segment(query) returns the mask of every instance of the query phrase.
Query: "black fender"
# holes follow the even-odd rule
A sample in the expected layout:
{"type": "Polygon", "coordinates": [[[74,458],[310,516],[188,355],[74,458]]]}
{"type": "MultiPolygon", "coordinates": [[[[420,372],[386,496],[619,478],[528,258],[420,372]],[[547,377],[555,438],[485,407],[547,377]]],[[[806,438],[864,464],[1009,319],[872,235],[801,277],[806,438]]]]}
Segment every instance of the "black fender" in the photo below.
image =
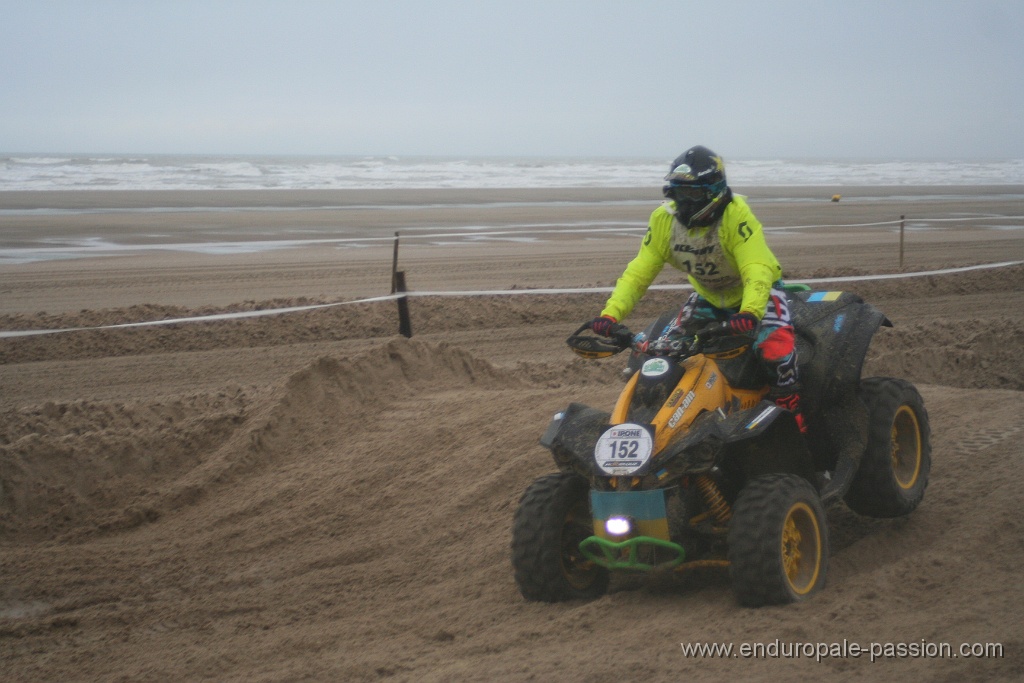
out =
{"type": "Polygon", "coordinates": [[[813,482],[813,468],[811,455],[792,414],[767,400],[763,400],[755,406],[726,415],[718,411],[704,413],[683,437],[669,445],[656,461],[653,470],[668,473],[674,478],[687,474],[696,474],[709,471],[712,467],[736,465],[749,477],[772,472],[789,472],[798,474],[813,482]]]}
{"type": "Polygon", "coordinates": [[[832,459],[821,492],[822,503],[826,505],[843,497],[849,488],[858,469],[861,457],[867,445],[867,434],[869,418],[866,407],[859,396],[849,396],[841,403],[824,407],[814,443],[819,445],[826,444],[832,459]]]}
{"type": "Polygon", "coordinates": [[[610,413],[596,409],[581,403],[573,402],[565,409],[554,416],[540,440],[540,444],[551,451],[556,464],[561,471],[578,473],[590,479],[598,475],[597,468],[593,455],[595,445],[603,432],[609,428],[610,413]]]}
{"type": "Polygon", "coordinates": [[[788,300],[796,333],[798,362],[801,386],[801,406],[809,425],[807,441],[814,458],[816,470],[829,473],[822,495],[825,502],[844,493],[856,471],[866,438],[866,412],[858,397],[862,367],[872,339],[880,327],[891,327],[892,323],[882,312],[853,293],[814,291],[791,294],[788,300]]]}
{"type": "MultiPolygon", "coordinates": [[[[725,461],[735,462],[749,476],[774,472],[790,472],[799,474],[813,482],[813,470],[811,456],[791,413],[764,399],[754,407],[724,415],[718,411],[704,413],[684,436],[672,443],[643,470],[660,481],[705,472],[725,461]]],[[[540,440],[540,445],[550,450],[556,464],[561,471],[577,473],[591,480],[607,477],[597,468],[593,455],[595,445],[600,437],[609,427],[610,413],[598,410],[581,403],[571,403],[566,409],[555,415],[540,440]]]]}
{"type": "Polygon", "coordinates": [[[857,295],[847,292],[813,292],[791,293],[789,303],[793,324],[796,331],[796,346],[802,391],[804,413],[813,413],[817,408],[844,402],[858,391],[862,368],[871,340],[879,327],[893,325],[883,313],[857,295]]]}

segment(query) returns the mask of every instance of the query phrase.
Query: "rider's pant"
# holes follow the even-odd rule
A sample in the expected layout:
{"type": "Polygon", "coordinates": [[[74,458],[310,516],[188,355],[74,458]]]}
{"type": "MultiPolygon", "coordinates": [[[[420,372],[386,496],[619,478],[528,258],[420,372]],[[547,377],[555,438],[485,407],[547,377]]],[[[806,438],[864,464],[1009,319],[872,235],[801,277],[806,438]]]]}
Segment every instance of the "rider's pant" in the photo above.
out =
{"type": "MultiPolygon", "coordinates": [[[[755,353],[766,372],[775,394],[779,395],[797,391],[799,387],[795,336],[785,293],[780,289],[772,287],[765,314],[762,319],[753,344],[755,353]]],[[[684,305],[676,324],[684,323],[688,320],[709,323],[726,319],[739,310],[717,308],[694,291],[684,305]]]]}

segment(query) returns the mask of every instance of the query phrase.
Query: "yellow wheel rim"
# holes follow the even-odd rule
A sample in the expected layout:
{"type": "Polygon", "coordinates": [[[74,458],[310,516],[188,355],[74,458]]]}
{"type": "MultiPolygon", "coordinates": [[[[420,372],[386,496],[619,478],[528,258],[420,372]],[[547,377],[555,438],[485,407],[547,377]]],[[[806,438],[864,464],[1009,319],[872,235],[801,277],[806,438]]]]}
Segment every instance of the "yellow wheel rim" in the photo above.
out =
{"type": "Polygon", "coordinates": [[[914,410],[909,406],[903,405],[897,411],[893,421],[891,432],[891,460],[893,472],[897,483],[903,490],[909,490],[916,484],[919,476],[921,464],[921,441],[919,424],[914,410]]]}
{"type": "Polygon", "coordinates": [[[784,523],[781,548],[783,567],[790,587],[797,595],[805,595],[811,591],[817,583],[821,568],[822,550],[821,532],[816,515],[809,505],[803,502],[797,502],[790,508],[784,523]]]}

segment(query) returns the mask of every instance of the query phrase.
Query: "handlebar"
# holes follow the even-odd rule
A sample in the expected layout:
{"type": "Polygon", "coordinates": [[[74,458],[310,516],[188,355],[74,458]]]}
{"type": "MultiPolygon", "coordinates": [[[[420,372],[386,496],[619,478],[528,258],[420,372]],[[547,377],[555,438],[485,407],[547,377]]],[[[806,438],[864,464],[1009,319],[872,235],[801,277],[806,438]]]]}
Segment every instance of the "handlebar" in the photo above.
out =
{"type": "Polygon", "coordinates": [[[583,323],[566,341],[567,345],[577,354],[585,358],[603,358],[615,355],[633,346],[635,337],[625,326],[619,326],[610,337],[603,337],[595,335],[583,335],[582,333],[590,329],[590,323],[583,323]]]}
{"type": "Polygon", "coordinates": [[[581,334],[590,329],[589,323],[583,323],[565,342],[578,355],[589,359],[610,357],[628,349],[640,353],[657,356],[665,356],[680,359],[699,354],[716,340],[729,334],[729,328],[723,323],[716,323],[709,325],[690,336],[664,336],[649,341],[643,333],[635,334],[623,325],[619,325],[609,337],[581,334]]]}

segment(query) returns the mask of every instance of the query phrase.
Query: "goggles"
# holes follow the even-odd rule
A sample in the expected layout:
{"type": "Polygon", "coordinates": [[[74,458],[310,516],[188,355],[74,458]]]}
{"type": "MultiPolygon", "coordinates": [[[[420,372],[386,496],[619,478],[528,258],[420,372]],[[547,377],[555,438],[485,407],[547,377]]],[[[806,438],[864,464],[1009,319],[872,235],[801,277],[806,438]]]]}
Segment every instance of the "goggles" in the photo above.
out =
{"type": "Polygon", "coordinates": [[[698,201],[706,199],[711,188],[707,185],[675,185],[670,183],[663,187],[663,193],[666,198],[682,201],[698,201]]]}

